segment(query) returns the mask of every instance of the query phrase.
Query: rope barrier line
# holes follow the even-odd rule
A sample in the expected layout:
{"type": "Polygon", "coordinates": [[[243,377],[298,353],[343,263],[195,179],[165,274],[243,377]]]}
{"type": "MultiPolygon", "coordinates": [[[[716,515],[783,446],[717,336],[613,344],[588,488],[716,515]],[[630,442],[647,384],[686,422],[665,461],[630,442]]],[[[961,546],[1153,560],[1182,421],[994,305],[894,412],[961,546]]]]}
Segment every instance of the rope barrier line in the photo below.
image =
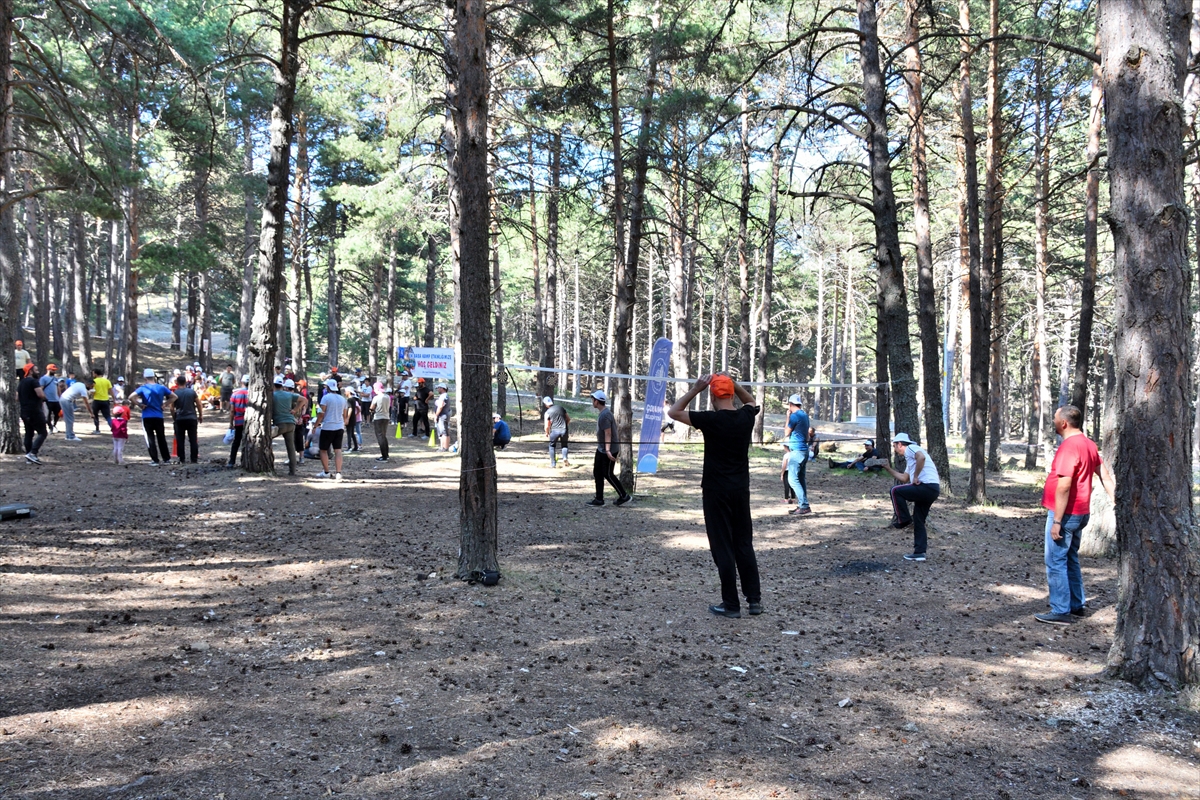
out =
{"type": "MultiPolygon", "coordinates": [[[[506,369],[595,377],[602,377],[637,380],[694,383],[698,378],[681,378],[669,376],[665,377],[622,373],[610,373],[570,369],[506,363],[498,365],[506,369]]],[[[889,384],[871,383],[819,383],[738,381],[741,386],[761,386],[771,388],[802,388],[825,389],[874,388],[889,384]]]]}

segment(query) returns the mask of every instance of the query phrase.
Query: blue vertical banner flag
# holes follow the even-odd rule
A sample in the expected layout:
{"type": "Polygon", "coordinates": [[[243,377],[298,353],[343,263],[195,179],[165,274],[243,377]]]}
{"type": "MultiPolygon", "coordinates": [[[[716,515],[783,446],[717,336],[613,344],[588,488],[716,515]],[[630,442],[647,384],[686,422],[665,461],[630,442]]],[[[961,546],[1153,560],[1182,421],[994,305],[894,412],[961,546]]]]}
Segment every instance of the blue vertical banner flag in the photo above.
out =
{"type": "Polygon", "coordinates": [[[659,444],[664,410],[663,406],[673,344],[670,339],[660,338],[654,342],[650,357],[649,380],[647,384],[637,463],[637,472],[652,474],[657,473],[659,444]]]}

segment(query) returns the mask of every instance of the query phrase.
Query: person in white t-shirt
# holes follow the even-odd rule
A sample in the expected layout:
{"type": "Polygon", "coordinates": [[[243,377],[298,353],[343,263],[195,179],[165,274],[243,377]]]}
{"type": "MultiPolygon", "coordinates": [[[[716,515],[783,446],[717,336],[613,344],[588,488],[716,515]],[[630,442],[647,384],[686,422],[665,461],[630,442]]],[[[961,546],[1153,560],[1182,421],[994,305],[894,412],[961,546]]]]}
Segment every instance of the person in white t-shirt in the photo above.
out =
{"type": "Polygon", "coordinates": [[[349,414],[349,408],[346,400],[339,392],[338,380],[330,377],[325,384],[327,390],[321,399],[316,424],[322,427],[319,442],[322,471],[316,475],[320,478],[332,477],[340,481],[343,461],[343,441],[349,414]],[[334,472],[330,472],[330,459],[329,452],[333,450],[334,472]]]}
{"type": "Polygon", "coordinates": [[[891,488],[891,497],[895,514],[891,527],[899,529],[914,525],[914,548],[912,553],[903,555],[905,560],[925,562],[927,548],[926,521],[930,508],[940,495],[940,479],[936,468],[926,451],[910,439],[906,433],[898,433],[892,440],[895,453],[905,458],[905,472],[896,471],[889,463],[884,466],[900,483],[891,488]],[[913,502],[913,509],[910,516],[908,502],[913,502]]]}
{"type": "Polygon", "coordinates": [[[374,395],[370,402],[369,409],[371,416],[371,423],[381,454],[375,461],[385,462],[389,461],[389,454],[387,434],[390,421],[391,399],[391,388],[377,382],[374,387],[374,395]]]}
{"type": "Polygon", "coordinates": [[[74,431],[75,413],[75,400],[82,400],[89,416],[93,413],[89,402],[87,385],[82,381],[77,380],[60,393],[59,401],[66,432],[66,441],[73,442],[81,442],[81,438],[76,436],[74,431]]]}

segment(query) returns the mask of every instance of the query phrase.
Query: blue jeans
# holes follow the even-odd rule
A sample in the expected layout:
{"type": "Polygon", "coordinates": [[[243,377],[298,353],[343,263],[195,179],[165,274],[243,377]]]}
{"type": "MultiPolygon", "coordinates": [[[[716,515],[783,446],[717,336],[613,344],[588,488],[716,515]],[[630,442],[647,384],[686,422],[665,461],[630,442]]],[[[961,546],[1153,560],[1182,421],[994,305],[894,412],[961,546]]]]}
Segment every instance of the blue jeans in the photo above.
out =
{"type": "Polygon", "coordinates": [[[806,491],[806,480],[807,452],[792,449],[789,453],[788,476],[789,484],[795,494],[798,508],[809,508],[806,491]]]}
{"type": "Polygon", "coordinates": [[[1064,516],[1060,529],[1061,538],[1056,541],[1052,538],[1051,530],[1054,519],[1054,512],[1049,510],[1046,521],[1044,558],[1048,582],[1051,612],[1055,614],[1067,614],[1071,611],[1082,609],[1086,602],[1078,554],[1082,529],[1088,524],[1089,514],[1068,514],[1064,516]]]}

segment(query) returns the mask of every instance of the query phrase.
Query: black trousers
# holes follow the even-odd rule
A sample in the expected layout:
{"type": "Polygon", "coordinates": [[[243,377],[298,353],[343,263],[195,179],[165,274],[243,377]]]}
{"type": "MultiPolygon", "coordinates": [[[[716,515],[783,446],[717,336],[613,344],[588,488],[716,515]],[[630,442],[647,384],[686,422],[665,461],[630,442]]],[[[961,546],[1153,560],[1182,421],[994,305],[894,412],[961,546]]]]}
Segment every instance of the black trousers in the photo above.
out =
{"type": "Polygon", "coordinates": [[[193,464],[198,463],[198,441],[197,437],[198,425],[198,419],[184,419],[174,421],[174,437],[179,451],[178,456],[181,463],[185,461],[184,442],[186,437],[190,446],[190,459],[193,464]]]}
{"type": "Polygon", "coordinates": [[[165,434],[165,423],[163,417],[147,418],[143,417],[142,422],[149,454],[153,462],[166,462],[170,460],[170,451],[165,434]]]}
{"type": "Polygon", "coordinates": [[[24,451],[36,456],[48,435],[46,418],[40,412],[35,415],[21,417],[24,428],[24,451]]]}
{"type": "Polygon", "coordinates": [[[752,524],[749,489],[734,491],[704,491],[702,504],[711,553],[718,570],[721,584],[722,602],[727,610],[740,608],[737,580],[740,576],[742,591],[748,603],[761,603],[761,585],[752,540],[752,524]]]}
{"type": "Polygon", "coordinates": [[[382,457],[385,459],[389,458],[389,445],[387,435],[389,421],[386,419],[372,420],[372,426],[382,457]]]}
{"type": "MultiPolygon", "coordinates": [[[[624,488],[617,479],[615,473],[616,462],[608,457],[606,453],[597,451],[595,455],[593,474],[596,487],[596,498],[603,500],[604,492],[604,484],[606,480],[618,492],[618,496],[622,497],[626,495],[624,488]]],[[[614,458],[619,457],[619,452],[613,451],[614,458]]]]}
{"type": "Polygon", "coordinates": [[[93,414],[92,414],[95,427],[99,429],[99,419],[101,415],[103,416],[111,427],[110,401],[93,400],[92,403],[93,414]]]}
{"type": "Polygon", "coordinates": [[[394,422],[402,426],[406,425],[408,421],[408,397],[398,397],[394,404],[395,418],[394,422]]]}
{"type": "Polygon", "coordinates": [[[914,530],[914,553],[922,554],[926,553],[927,543],[926,520],[931,507],[940,495],[940,484],[912,484],[895,485],[891,490],[891,496],[897,521],[904,522],[912,521],[914,530]],[[908,507],[910,501],[914,504],[911,516],[908,507]]]}
{"type": "Polygon", "coordinates": [[[428,437],[430,433],[430,425],[428,417],[428,409],[424,410],[415,410],[412,417],[412,432],[413,436],[417,435],[418,424],[423,427],[424,436],[428,437]]]}
{"type": "Polygon", "coordinates": [[[237,455],[242,442],[244,430],[244,425],[239,425],[233,427],[234,433],[234,439],[231,445],[230,455],[228,463],[231,466],[235,466],[237,462],[237,455]]]}

